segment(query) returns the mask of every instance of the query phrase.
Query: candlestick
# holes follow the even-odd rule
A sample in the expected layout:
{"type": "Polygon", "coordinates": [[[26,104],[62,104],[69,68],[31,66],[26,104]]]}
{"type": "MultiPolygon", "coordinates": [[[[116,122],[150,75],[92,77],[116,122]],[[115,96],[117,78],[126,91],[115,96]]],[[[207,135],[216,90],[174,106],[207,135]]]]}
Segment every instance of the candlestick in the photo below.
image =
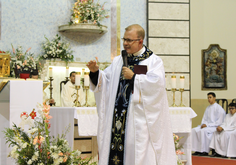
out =
{"type": "Polygon", "coordinates": [[[69,68],[70,67],[66,66],[66,76],[64,77],[69,77],[69,68]]]}
{"type": "Polygon", "coordinates": [[[86,91],[86,96],[85,100],[86,102],[84,106],[87,107],[89,107],[88,103],[87,99],[88,101],[88,94],[89,86],[84,86],[84,88],[86,91]]]}
{"type": "MultiPolygon", "coordinates": [[[[78,92],[80,88],[80,86],[76,86],[75,84],[75,88],[77,91],[76,99],[75,106],[76,107],[80,107],[81,105],[79,101],[79,93],[78,92]]],[[[79,71],[79,73],[80,73],[80,72],[79,71]]]]}
{"type": "Polygon", "coordinates": [[[184,84],[185,78],[182,74],[180,77],[180,88],[183,88],[184,90],[184,84]]]}
{"type": "Polygon", "coordinates": [[[181,102],[179,106],[181,107],[185,107],[185,106],[182,101],[182,93],[184,92],[184,88],[180,88],[179,90],[181,93],[181,102]]]}
{"type": "Polygon", "coordinates": [[[175,92],[177,91],[176,88],[172,88],[171,90],[173,93],[173,104],[170,106],[174,107],[178,107],[177,106],[175,103],[175,92]]]}
{"type": "Polygon", "coordinates": [[[81,73],[79,72],[77,72],[75,76],[75,84],[76,86],[80,86],[80,81],[81,73]]]}
{"type": "Polygon", "coordinates": [[[176,77],[177,76],[173,75],[172,74],[171,79],[172,88],[176,88],[176,77]]]}
{"type": "MultiPolygon", "coordinates": [[[[50,100],[53,99],[52,95],[52,91],[53,89],[52,84],[53,78],[51,77],[49,78],[50,82],[50,88],[49,86],[50,92],[50,100]]],[[[49,103],[50,106],[54,106],[53,105],[55,106],[55,102],[53,103],[49,103]]]]}
{"type": "Polygon", "coordinates": [[[84,86],[89,86],[89,72],[85,72],[84,75],[84,86]]]}
{"type": "Polygon", "coordinates": [[[53,73],[52,67],[49,67],[49,77],[52,77],[53,73]]]}

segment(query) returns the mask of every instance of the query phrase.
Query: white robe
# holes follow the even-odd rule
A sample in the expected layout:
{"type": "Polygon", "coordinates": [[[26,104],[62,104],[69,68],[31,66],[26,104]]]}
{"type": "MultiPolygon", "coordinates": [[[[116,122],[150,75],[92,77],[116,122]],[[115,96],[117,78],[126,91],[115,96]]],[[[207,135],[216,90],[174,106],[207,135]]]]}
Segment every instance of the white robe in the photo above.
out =
{"type": "Polygon", "coordinates": [[[203,152],[209,152],[210,150],[209,146],[210,144],[213,133],[220,124],[224,121],[225,113],[224,109],[218,104],[216,103],[212,104],[214,105],[209,105],[206,109],[201,123],[202,124],[200,125],[192,129],[192,151],[203,152]],[[204,124],[205,124],[208,126],[202,129],[201,130],[201,126],[203,123],[204,124]]]}
{"type": "MultiPolygon", "coordinates": [[[[165,88],[165,74],[162,60],[154,54],[147,59],[140,62],[139,65],[148,65],[148,72],[144,75],[136,75],[134,82],[134,92],[130,97],[130,101],[128,110],[126,128],[125,132],[124,161],[125,165],[177,165],[170,119],[169,115],[168,104],[165,88]]],[[[121,70],[123,63],[122,56],[116,56],[111,65],[103,71],[99,70],[98,83],[96,87],[91,81],[91,89],[94,90],[99,118],[98,135],[97,134],[99,153],[99,165],[107,165],[110,149],[111,134],[114,106],[118,85],[121,70]]]]}
{"type": "MultiPolygon", "coordinates": [[[[61,106],[64,107],[74,107],[77,94],[77,90],[75,89],[75,85],[70,82],[72,81],[68,81],[63,87],[62,89],[61,96],[61,106]]],[[[79,98],[78,99],[81,105],[81,106],[85,104],[85,92],[84,94],[83,89],[81,85],[80,88],[78,92],[79,96],[79,98]]]]}
{"type": "Polygon", "coordinates": [[[229,157],[236,157],[236,148],[232,148],[232,144],[230,147],[229,143],[230,141],[234,141],[235,144],[236,140],[236,136],[230,134],[234,133],[234,130],[236,130],[236,114],[232,115],[231,114],[227,114],[224,121],[222,125],[220,125],[223,129],[223,131],[221,132],[215,131],[212,138],[210,145],[210,149],[211,148],[215,149],[216,152],[221,155],[229,157]],[[234,153],[234,154],[231,153],[235,152],[234,153]]]}

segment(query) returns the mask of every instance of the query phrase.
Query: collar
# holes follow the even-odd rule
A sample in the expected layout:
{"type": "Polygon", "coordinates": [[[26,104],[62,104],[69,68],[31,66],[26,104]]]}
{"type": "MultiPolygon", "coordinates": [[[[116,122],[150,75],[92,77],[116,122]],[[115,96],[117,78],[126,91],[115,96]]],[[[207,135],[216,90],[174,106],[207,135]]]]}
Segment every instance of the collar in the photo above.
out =
{"type": "Polygon", "coordinates": [[[139,50],[139,51],[133,54],[133,56],[141,56],[145,51],[146,50],[144,46],[139,50]]]}

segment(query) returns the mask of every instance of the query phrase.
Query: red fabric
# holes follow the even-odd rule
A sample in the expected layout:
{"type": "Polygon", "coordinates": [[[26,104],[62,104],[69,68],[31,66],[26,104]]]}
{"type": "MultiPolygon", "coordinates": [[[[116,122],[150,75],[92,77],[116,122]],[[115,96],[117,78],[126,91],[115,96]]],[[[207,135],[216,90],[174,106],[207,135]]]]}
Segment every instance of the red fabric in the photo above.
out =
{"type": "Polygon", "coordinates": [[[220,158],[205,157],[201,156],[192,156],[192,165],[235,165],[236,163],[236,159],[220,158]]]}
{"type": "Polygon", "coordinates": [[[30,74],[28,73],[20,73],[20,78],[24,78],[25,80],[30,77],[30,74]]]}

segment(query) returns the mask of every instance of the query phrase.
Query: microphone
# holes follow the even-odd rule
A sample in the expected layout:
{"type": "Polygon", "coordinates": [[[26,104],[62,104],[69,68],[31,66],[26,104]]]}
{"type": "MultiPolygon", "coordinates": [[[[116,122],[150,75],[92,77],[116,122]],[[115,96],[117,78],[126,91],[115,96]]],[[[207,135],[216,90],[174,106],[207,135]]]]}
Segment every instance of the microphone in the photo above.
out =
{"type": "Polygon", "coordinates": [[[123,66],[128,67],[127,58],[127,54],[126,50],[122,50],[122,54],[123,62],[123,66]]]}

